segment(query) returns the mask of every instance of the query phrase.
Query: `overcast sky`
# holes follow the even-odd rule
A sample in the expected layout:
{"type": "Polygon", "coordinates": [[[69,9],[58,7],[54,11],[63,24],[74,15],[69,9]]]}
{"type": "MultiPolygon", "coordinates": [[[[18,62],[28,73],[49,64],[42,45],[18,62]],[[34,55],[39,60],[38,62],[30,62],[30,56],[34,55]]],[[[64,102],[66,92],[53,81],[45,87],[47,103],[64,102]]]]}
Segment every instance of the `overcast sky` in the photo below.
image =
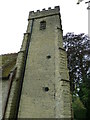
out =
{"type": "Polygon", "coordinates": [[[29,13],[29,11],[35,10],[33,11],[35,11],[38,9],[42,10],[44,8],[48,9],[48,7],[54,8],[54,6],[60,6],[60,10],[62,22],[63,32],[64,36],[67,32],[73,32],[76,34],[83,33],[88,34],[88,10],[86,9],[88,5],[85,4],[85,2],[83,2],[79,5],[75,4],[77,3],[77,0],[2,0],[0,3],[0,34],[1,32],[0,39],[0,54],[10,53],[17,52],[19,51],[22,43],[23,37],[23,33],[25,33],[27,28],[28,21],[27,21],[29,13]]]}

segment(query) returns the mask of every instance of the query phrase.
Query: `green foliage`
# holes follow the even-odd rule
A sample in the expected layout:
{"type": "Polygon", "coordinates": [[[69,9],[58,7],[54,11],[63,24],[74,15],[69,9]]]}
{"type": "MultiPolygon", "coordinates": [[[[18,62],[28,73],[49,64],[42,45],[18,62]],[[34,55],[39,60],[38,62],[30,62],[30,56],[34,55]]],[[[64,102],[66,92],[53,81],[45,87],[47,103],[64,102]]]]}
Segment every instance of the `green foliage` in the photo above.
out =
{"type": "MultiPolygon", "coordinates": [[[[77,114],[77,112],[75,108],[76,105],[77,107],[79,103],[81,100],[81,102],[86,109],[86,117],[89,118],[90,118],[90,113],[89,115],[90,107],[90,53],[89,55],[90,47],[90,38],[86,35],[82,33],[78,35],[76,35],[73,33],[68,33],[63,37],[64,43],[64,48],[66,49],[68,58],[68,65],[70,78],[71,84],[71,91],[73,95],[73,96],[77,96],[80,98],[76,100],[76,103],[75,100],[73,104],[74,110],[74,114],[77,114]]],[[[81,108],[78,108],[80,112],[79,113],[83,116],[83,112],[80,111],[83,111],[84,110],[82,106],[81,108]]],[[[75,116],[76,118],[76,115],[75,116]]]]}
{"type": "Polygon", "coordinates": [[[81,118],[86,118],[86,109],[78,96],[74,96],[73,99],[72,108],[73,106],[74,114],[74,118],[77,120],[81,118]]]}

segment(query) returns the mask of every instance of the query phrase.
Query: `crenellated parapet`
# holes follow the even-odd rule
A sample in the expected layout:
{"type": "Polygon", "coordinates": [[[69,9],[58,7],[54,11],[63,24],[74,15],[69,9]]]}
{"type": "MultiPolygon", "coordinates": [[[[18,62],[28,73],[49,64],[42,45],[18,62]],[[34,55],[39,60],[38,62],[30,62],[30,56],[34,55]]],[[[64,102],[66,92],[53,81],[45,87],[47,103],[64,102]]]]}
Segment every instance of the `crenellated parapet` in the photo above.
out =
{"type": "Polygon", "coordinates": [[[55,6],[53,10],[50,6],[47,11],[44,7],[44,9],[41,10],[43,11],[37,10],[36,12],[32,11],[29,12],[29,15],[28,20],[36,18],[37,19],[43,17],[51,16],[56,14],[60,14],[59,10],[60,12],[60,7],[59,6],[55,6]]]}
{"type": "Polygon", "coordinates": [[[63,38],[60,13],[60,8],[61,7],[57,6],[52,9],[49,6],[48,10],[45,9],[34,11],[29,12],[29,19],[26,33],[25,33],[20,51],[18,54],[17,62],[16,63],[17,69],[16,74],[11,87],[8,101],[7,108],[5,114],[5,118],[14,119],[19,119],[28,118],[26,119],[33,118],[56,118],[67,119],[71,120],[71,102],[70,87],[70,83],[68,71],[67,66],[67,56],[65,51],[63,48],[63,38]]]}

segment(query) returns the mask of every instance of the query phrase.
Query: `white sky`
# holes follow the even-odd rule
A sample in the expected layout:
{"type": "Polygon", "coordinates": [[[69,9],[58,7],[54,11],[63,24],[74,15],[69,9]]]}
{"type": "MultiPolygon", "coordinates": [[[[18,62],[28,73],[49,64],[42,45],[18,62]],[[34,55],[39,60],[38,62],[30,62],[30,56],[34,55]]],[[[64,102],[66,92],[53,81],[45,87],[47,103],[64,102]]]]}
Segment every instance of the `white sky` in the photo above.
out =
{"type": "Polygon", "coordinates": [[[23,33],[25,33],[27,28],[28,21],[27,21],[29,13],[29,11],[35,11],[39,9],[41,10],[44,8],[48,9],[48,7],[54,8],[54,6],[60,6],[60,10],[62,22],[63,31],[64,35],[68,32],[73,32],[76,34],[83,33],[88,34],[88,13],[87,6],[84,1],[79,5],[76,4],[78,0],[36,0],[1,0],[0,3],[0,34],[1,32],[0,39],[0,54],[3,54],[17,52],[19,51],[22,43],[23,37],[23,33]]]}

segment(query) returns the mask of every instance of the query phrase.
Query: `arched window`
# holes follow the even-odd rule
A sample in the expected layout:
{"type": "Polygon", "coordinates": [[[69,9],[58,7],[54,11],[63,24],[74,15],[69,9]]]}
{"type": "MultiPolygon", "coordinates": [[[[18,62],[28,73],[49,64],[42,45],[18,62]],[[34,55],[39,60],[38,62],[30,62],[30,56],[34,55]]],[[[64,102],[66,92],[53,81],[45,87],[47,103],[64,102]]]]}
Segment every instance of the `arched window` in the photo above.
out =
{"type": "Polygon", "coordinates": [[[46,21],[41,21],[40,24],[40,30],[46,29],[46,21]]]}

